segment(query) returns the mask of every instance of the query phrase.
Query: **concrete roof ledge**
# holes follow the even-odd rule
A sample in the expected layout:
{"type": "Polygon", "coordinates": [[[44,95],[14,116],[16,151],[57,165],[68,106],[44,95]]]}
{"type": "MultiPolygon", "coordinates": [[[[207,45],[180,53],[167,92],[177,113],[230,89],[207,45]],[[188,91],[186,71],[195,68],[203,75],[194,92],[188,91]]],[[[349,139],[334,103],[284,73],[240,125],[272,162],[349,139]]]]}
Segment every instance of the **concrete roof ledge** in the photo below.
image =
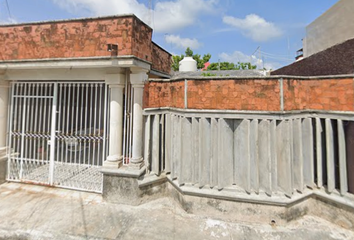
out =
{"type": "Polygon", "coordinates": [[[313,80],[336,79],[341,79],[354,78],[354,74],[336,75],[313,76],[304,76],[282,75],[272,75],[268,76],[258,75],[246,75],[242,76],[238,75],[222,75],[224,74],[213,76],[203,76],[200,74],[204,73],[199,71],[200,75],[189,75],[176,76],[170,79],[152,79],[154,78],[149,79],[149,81],[154,82],[171,82],[185,80],[277,80],[281,79],[308,80],[313,80]]]}
{"type": "Polygon", "coordinates": [[[113,57],[109,56],[95,57],[71,58],[56,58],[34,59],[24,59],[18,60],[0,61],[0,70],[15,69],[41,69],[70,68],[68,69],[77,68],[97,68],[132,67],[139,67],[145,69],[150,70],[151,63],[131,55],[123,56],[113,57]]]}

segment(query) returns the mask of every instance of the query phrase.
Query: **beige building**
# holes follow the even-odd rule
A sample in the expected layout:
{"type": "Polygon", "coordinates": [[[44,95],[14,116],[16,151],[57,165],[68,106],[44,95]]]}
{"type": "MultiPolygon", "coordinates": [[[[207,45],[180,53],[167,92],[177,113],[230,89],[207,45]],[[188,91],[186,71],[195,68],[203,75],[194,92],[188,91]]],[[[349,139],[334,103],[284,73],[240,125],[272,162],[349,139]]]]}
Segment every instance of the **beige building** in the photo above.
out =
{"type": "Polygon", "coordinates": [[[306,27],[306,37],[303,42],[304,58],[308,57],[316,53],[324,50],[330,47],[343,42],[350,39],[354,38],[354,23],[353,19],[354,7],[354,0],[339,0],[333,7],[328,10],[314,21],[306,27]]]}

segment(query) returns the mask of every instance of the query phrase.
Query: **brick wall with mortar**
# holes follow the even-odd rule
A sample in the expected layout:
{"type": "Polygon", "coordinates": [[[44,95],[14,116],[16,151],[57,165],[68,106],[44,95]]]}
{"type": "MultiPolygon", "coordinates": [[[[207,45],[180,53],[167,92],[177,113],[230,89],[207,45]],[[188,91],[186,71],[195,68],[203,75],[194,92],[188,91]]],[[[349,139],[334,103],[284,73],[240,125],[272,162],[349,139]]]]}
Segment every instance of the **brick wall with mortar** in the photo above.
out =
{"type": "Polygon", "coordinates": [[[279,90],[279,85],[277,80],[251,80],[219,80],[215,81],[211,80],[203,81],[188,81],[188,108],[195,109],[216,109],[235,110],[233,109],[242,110],[262,110],[266,109],[270,111],[280,111],[279,90]]]}
{"type": "Polygon", "coordinates": [[[170,73],[171,71],[171,69],[172,55],[153,42],[152,49],[152,68],[156,70],[160,71],[164,73],[170,73]],[[155,67],[158,66],[158,68],[155,67]]]}
{"type": "Polygon", "coordinates": [[[185,86],[184,81],[176,81],[172,82],[149,82],[145,84],[144,93],[144,108],[152,108],[167,107],[180,108],[184,108],[184,98],[185,86]]]}
{"type": "MultiPolygon", "coordinates": [[[[85,19],[77,19],[69,20],[21,24],[0,26],[0,42],[2,43],[0,49],[0,61],[31,59],[58,58],[95,57],[109,56],[112,54],[107,51],[107,44],[118,44],[118,55],[133,55],[141,59],[152,63],[152,68],[166,73],[170,73],[170,69],[161,68],[158,61],[152,57],[153,44],[151,40],[152,36],[152,29],[133,15],[128,15],[124,16],[115,16],[99,18],[85,19]]],[[[159,48],[160,54],[169,54],[164,50],[159,48]]]]}
{"type": "Polygon", "coordinates": [[[303,110],[307,109],[322,110],[345,111],[354,111],[354,85],[353,79],[332,79],[310,80],[294,80],[290,79],[285,81],[284,82],[284,110],[288,111],[291,110],[303,110]]]}
{"type": "Polygon", "coordinates": [[[133,19],[132,30],[132,55],[136,56],[142,59],[147,61],[152,62],[152,29],[146,25],[142,23],[139,19],[135,18],[133,19]]]}
{"type": "MultiPolygon", "coordinates": [[[[322,110],[337,111],[354,111],[354,83],[353,78],[347,78],[309,79],[283,79],[283,95],[284,109],[281,109],[281,84],[278,78],[258,79],[208,79],[188,80],[187,95],[188,109],[240,110],[259,111],[322,110]]],[[[184,80],[174,81],[158,82],[154,81],[146,84],[145,89],[144,108],[172,107],[177,108],[184,108],[185,93],[184,84],[184,80]]]]}

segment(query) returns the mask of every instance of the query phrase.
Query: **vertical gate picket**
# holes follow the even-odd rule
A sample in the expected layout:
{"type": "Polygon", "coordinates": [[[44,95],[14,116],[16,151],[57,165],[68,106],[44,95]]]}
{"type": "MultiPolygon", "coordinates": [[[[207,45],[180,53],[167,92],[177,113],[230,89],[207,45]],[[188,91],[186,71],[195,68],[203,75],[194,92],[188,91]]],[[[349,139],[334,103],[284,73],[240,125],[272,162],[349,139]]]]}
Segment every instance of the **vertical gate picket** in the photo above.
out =
{"type": "Polygon", "coordinates": [[[53,100],[52,111],[51,115],[52,115],[51,129],[50,146],[50,161],[49,180],[49,184],[52,185],[53,185],[54,181],[54,163],[55,151],[56,131],[56,125],[57,113],[56,109],[57,105],[57,94],[58,90],[57,87],[57,83],[55,83],[54,86],[53,100]]]}
{"type": "Polygon", "coordinates": [[[107,114],[109,114],[107,107],[107,86],[102,82],[87,83],[73,82],[68,83],[52,82],[18,82],[12,84],[12,89],[10,114],[11,118],[9,125],[9,145],[14,153],[10,156],[9,163],[8,181],[22,181],[53,185],[68,188],[98,192],[102,192],[102,175],[97,168],[101,166],[106,153],[107,127],[107,114]]]}

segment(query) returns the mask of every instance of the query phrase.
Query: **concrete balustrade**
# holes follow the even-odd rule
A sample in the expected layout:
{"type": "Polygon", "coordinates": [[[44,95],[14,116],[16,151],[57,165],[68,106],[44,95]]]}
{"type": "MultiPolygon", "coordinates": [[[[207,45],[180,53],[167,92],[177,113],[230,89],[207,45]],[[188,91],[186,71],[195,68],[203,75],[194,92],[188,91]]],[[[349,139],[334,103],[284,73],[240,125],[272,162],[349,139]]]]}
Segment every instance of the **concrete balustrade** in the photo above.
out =
{"type": "Polygon", "coordinates": [[[339,192],[343,196],[348,195],[348,187],[345,126],[351,118],[348,114],[347,119],[319,115],[315,116],[307,114],[292,115],[288,117],[270,116],[258,116],[242,118],[242,114],[212,114],[184,113],[180,111],[157,111],[152,111],[145,111],[149,120],[145,123],[145,136],[152,136],[152,143],[149,148],[145,148],[146,161],[150,164],[151,171],[158,175],[163,172],[168,173],[171,179],[178,181],[179,186],[194,186],[200,189],[215,189],[221,191],[229,189],[246,194],[267,195],[271,201],[273,195],[283,194],[289,198],[316,189],[325,190],[329,193],[339,192]]]}

